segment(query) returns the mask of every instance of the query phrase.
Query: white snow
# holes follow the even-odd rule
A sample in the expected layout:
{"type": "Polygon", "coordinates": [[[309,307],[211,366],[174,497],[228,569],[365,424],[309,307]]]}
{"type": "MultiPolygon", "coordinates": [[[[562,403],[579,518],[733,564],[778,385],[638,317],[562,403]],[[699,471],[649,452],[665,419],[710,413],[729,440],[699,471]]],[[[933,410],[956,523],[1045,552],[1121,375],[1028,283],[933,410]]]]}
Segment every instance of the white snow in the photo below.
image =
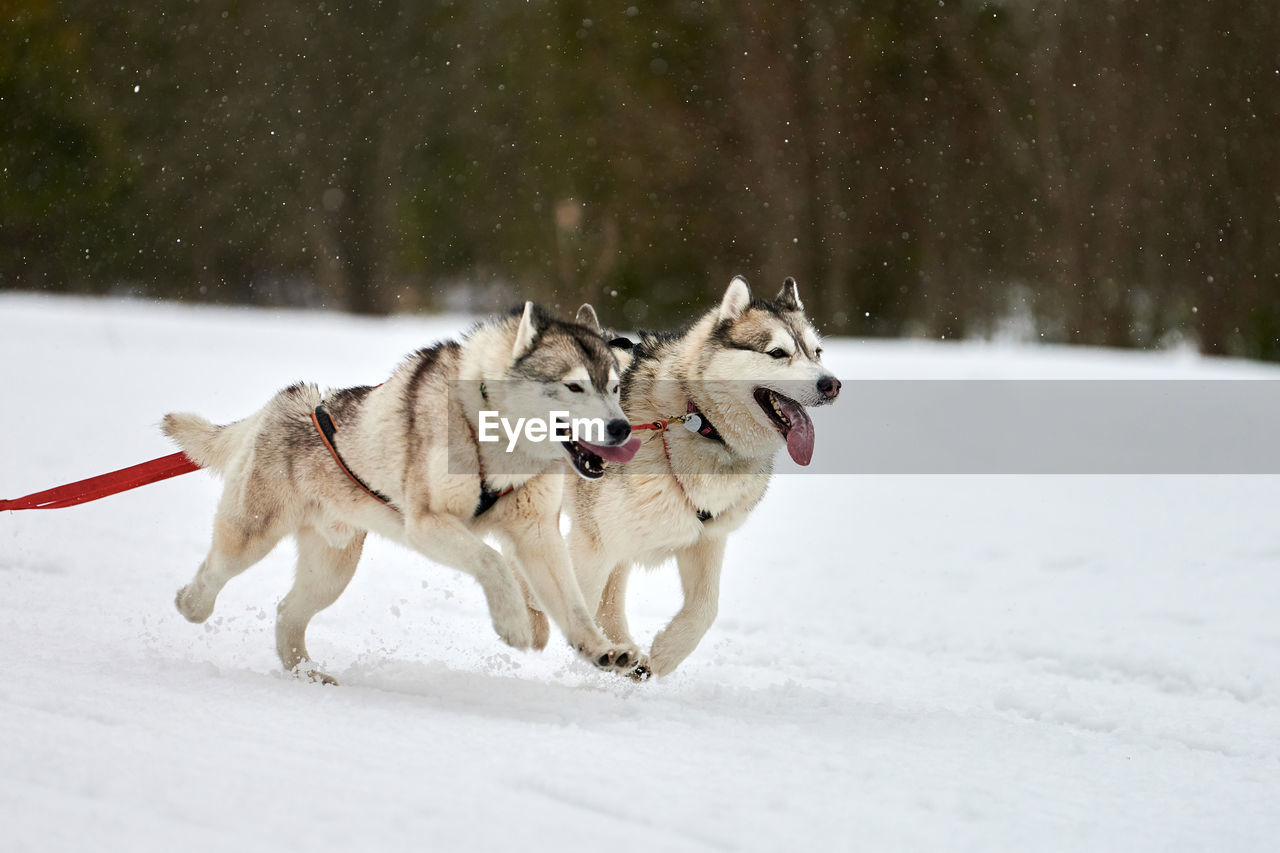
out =
{"type": "MultiPolygon", "coordinates": [[[[730,540],[719,619],[695,654],[669,679],[637,685],[598,673],[577,660],[557,635],[545,653],[515,653],[496,640],[475,582],[386,542],[371,542],[351,589],[312,624],[310,648],[343,685],[331,689],[286,678],[274,657],[273,607],[289,586],[292,554],[287,545],[227,587],[206,626],[186,624],[171,601],[202,559],[219,482],[201,472],[76,508],[0,514],[0,849],[5,851],[400,850],[1272,850],[1280,833],[1280,477],[778,477],[747,529],[730,540]]],[[[462,318],[373,320],[312,313],[209,308],[0,294],[0,497],[14,497],[173,452],[155,426],[163,412],[190,409],[222,421],[252,412],[275,390],[301,378],[332,386],[380,382],[406,352],[463,328],[462,318]]],[[[826,359],[840,377],[1280,377],[1274,367],[1193,357],[979,344],[831,341],[826,359]]],[[[681,601],[673,568],[635,578],[628,608],[645,643],[681,601]]]]}

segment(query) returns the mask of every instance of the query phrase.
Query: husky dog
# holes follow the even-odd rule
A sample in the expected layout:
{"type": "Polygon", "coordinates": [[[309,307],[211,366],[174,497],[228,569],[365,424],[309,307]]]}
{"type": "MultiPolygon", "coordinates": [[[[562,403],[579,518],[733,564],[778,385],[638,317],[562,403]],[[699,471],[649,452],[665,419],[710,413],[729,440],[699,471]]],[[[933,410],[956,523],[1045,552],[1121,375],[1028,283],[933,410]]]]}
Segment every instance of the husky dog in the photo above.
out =
{"type": "Polygon", "coordinates": [[[733,278],[719,305],[680,334],[644,334],[633,350],[625,339],[618,341],[625,364],[621,402],[634,423],[662,425],[625,468],[609,468],[601,479],[573,481],[566,493],[566,510],[572,519],[569,546],[577,578],[588,605],[597,608],[597,621],[611,639],[627,648],[633,647],[624,610],[626,580],[634,564],[654,567],[675,556],[684,592],[684,606],[654,640],[650,653],[630,674],[639,679],[671,673],[693,650],[715,619],[726,536],[741,525],[763,496],[771,476],[773,456],[783,444],[794,461],[807,466],[813,453],[814,431],[805,407],[832,403],[842,383],[822,366],[820,339],[804,313],[795,281],[789,277],[774,300],[753,299],[744,278],[733,278]]]}
{"type": "Polygon", "coordinates": [[[278,606],[277,649],[285,669],[319,682],[336,683],[312,662],[304,640],[310,619],[337,599],[352,577],[368,530],[397,541],[440,563],[472,574],[483,587],[496,633],[513,648],[544,647],[549,633],[543,611],[559,625],[571,645],[599,668],[631,670],[640,656],[637,648],[609,642],[599,631],[576,585],[559,525],[566,461],[582,478],[600,478],[604,460],[625,461],[638,446],[619,405],[619,370],[590,306],[583,306],[575,323],[559,321],[528,302],[521,313],[477,326],[460,342],[444,342],[411,354],[383,385],[322,392],[313,384],[297,384],[280,392],[256,414],[222,427],[193,414],[167,414],[161,428],[197,463],[222,475],[227,482],[214,518],[212,547],[191,582],[177,592],[176,607],[190,622],[206,621],[224,584],[264,557],[287,534],[297,539],[298,560],[295,584],[278,606]],[[482,410],[514,422],[559,412],[605,424],[601,442],[532,440],[528,431],[494,442],[479,441],[482,410]],[[493,533],[511,557],[511,564],[481,538],[493,533]],[[526,607],[526,594],[541,608],[526,607]]]}

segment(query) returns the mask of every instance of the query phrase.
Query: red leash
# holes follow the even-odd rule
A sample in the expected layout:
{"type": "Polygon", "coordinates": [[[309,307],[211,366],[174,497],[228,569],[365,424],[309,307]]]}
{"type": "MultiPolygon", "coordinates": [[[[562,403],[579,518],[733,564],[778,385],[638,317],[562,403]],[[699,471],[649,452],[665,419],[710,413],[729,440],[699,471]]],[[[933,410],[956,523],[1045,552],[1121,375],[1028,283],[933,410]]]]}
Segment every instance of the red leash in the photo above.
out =
{"type": "Polygon", "coordinates": [[[191,460],[183,452],[179,452],[112,472],[11,500],[0,499],[0,510],[49,509],[63,508],[91,501],[198,470],[200,466],[191,460]]]}

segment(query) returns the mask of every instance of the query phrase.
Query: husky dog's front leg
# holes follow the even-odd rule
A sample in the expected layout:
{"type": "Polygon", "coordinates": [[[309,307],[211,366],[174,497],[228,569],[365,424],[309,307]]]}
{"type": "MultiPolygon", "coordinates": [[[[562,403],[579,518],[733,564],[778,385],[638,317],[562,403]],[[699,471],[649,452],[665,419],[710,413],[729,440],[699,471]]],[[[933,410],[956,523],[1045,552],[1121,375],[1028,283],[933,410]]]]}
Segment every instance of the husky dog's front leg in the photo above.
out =
{"type": "Polygon", "coordinates": [[[466,572],[474,576],[484,589],[495,630],[503,641],[518,649],[529,649],[533,642],[533,630],[523,594],[512,571],[500,553],[477,536],[458,518],[443,513],[423,512],[407,518],[405,531],[408,544],[431,560],[466,572]]]}
{"type": "Polygon", "coordinates": [[[657,634],[651,648],[649,666],[655,677],[670,673],[694,650],[717,616],[720,577],[725,547],[725,538],[704,538],[693,545],[677,553],[677,560],[684,596],[684,605],[667,626],[657,634]]]}
{"type": "Polygon", "coordinates": [[[602,669],[626,672],[636,667],[641,658],[638,648],[632,643],[611,643],[597,626],[588,609],[574,573],[569,552],[557,527],[549,521],[510,535],[514,555],[534,595],[550,617],[561,629],[570,645],[594,665],[602,669]]]}

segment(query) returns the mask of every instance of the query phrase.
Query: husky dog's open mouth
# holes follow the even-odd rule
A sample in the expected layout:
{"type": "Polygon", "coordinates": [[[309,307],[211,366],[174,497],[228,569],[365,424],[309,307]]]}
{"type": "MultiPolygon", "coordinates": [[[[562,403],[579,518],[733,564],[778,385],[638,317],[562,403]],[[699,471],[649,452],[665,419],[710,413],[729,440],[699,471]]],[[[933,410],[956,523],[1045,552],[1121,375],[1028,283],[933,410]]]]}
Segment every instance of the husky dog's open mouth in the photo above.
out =
{"type": "Polygon", "coordinates": [[[640,447],[641,441],[639,437],[633,437],[621,445],[611,446],[596,445],[583,441],[566,441],[562,442],[577,473],[587,479],[598,479],[604,475],[604,461],[623,463],[630,461],[640,447]]]}
{"type": "Polygon", "coordinates": [[[814,443],[814,431],[812,422],[803,406],[794,400],[773,390],[761,386],[755,389],[754,396],[757,402],[786,442],[789,455],[798,465],[808,465],[812,458],[814,443]]]}

